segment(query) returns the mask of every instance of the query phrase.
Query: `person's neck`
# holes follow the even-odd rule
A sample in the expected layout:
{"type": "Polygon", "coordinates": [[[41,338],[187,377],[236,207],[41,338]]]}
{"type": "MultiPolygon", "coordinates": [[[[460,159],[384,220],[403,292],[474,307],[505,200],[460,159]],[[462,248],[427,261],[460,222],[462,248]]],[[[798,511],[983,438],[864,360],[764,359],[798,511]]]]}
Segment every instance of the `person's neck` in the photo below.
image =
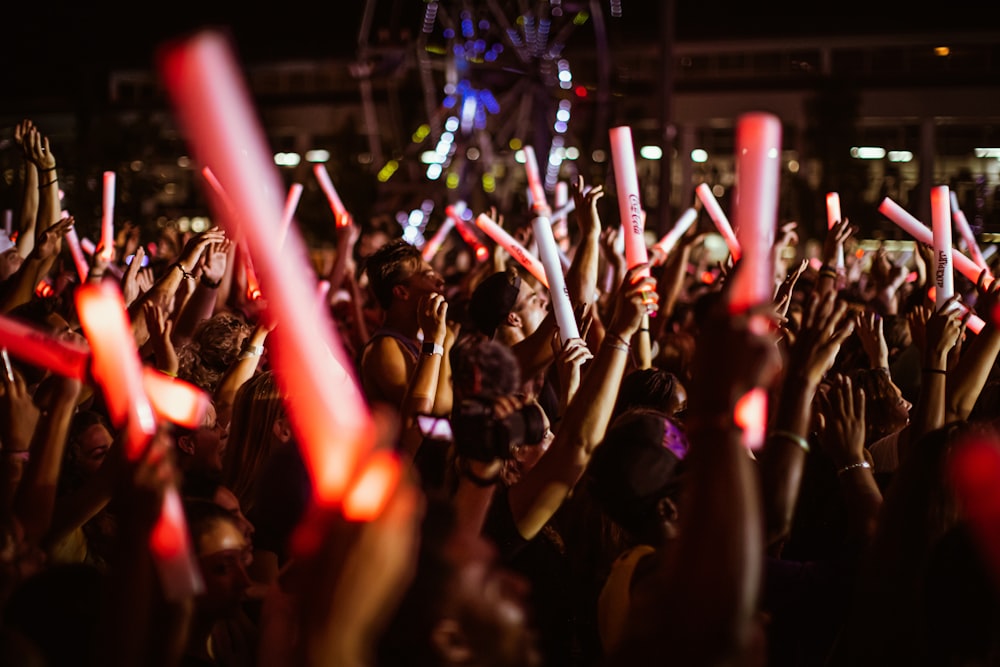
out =
{"type": "Polygon", "coordinates": [[[383,324],[383,328],[392,330],[410,338],[416,340],[420,329],[415,312],[407,310],[402,307],[393,306],[387,311],[383,324]]]}

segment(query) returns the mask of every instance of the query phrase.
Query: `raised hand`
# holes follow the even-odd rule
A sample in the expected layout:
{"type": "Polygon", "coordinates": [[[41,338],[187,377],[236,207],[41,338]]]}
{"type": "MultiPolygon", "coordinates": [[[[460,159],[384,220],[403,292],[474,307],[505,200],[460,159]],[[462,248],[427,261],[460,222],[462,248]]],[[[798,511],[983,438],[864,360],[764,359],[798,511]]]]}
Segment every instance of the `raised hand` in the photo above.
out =
{"type": "Polygon", "coordinates": [[[173,322],[167,309],[161,304],[155,303],[151,300],[147,300],[142,305],[145,320],[158,369],[170,375],[176,375],[179,368],[179,359],[171,338],[173,330],[173,322]]]}
{"type": "Polygon", "coordinates": [[[28,131],[26,136],[25,143],[27,150],[27,159],[33,163],[41,171],[50,171],[56,167],[56,160],[50,148],[48,137],[44,136],[35,128],[31,127],[28,131]]]}
{"type": "Polygon", "coordinates": [[[558,331],[553,338],[554,355],[560,391],[560,414],[564,413],[579,388],[583,365],[593,358],[593,355],[587,346],[584,337],[567,340],[564,346],[559,344],[558,331]]]}
{"type": "Polygon", "coordinates": [[[842,220],[837,222],[829,229],[824,241],[823,252],[822,258],[824,265],[831,266],[835,264],[838,253],[838,249],[842,249],[846,241],[850,238],[854,231],[847,217],[842,220]]]}
{"type": "Polygon", "coordinates": [[[186,272],[191,273],[200,260],[203,253],[208,246],[214,243],[222,243],[225,239],[225,232],[217,226],[193,236],[187,241],[178,258],[177,262],[186,272]]]}
{"type": "Polygon", "coordinates": [[[958,294],[950,298],[934,311],[926,321],[925,330],[925,339],[924,360],[929,368],[947,369],[949,356],[953,349],[959,344],[961,335],[964,329],[965,318],[958,304],[958,294]]]}
{"type": "Polygon", "coordinates": [[[821,427],[820,443],[832,460],[838,470],[865,461],[864,448],[866,433],[865,411],[866,407],[866,397],[862,387],[853,385],[849,377],[838,374],[833,377],[828,390],[818,395],[820,405],[821,427]]]}
{"type": "Polygon", "coordinates": [[[650,266],[647,262],[635,266],[627,271],[614,299],[614,311],[607,328],[609,335],[618,336],[627,343],[640,327],[644,316],[654,313],[658,305],[659,297],[656,287],[656,280],[650,276],[643,277],[639,274],[650,266]]]}
{"type": "Polygon", "coordinates": [[[889,360],[888,346],[884,333],[884,319],[872,310],[856,315],[855,324],[859,339],[873,369],[874,368],[888,368],[889,360]]]}
{"type": "Polygon", "coordinates": [[[806,305],[796,343],[790,354],[790,372],[798,374],[812,387],[817,387],[832,366],[843,343],[854,329],[854,320],[848,316],[846,301],[837,299],[836,292],[828,291],[811,295],[806,305]]]}
{"type": "Polygon", "coordinates": [[[128,265],[121,279],[121,287],[126,307],[135,301],[141,293],[138,278],[145,252],[143,248],[139,245],[135,250],[132,260],[128,265]]]}
{"type": "Polygon", "coordinates": [[[32,120],[24,119],[14,127],[13,142],[19,148],[26,159],[29,159],[31,140],[31,133],[34,128],[32,120]]]}
{"type": "Polygon", "coordinates": [[[0,440],[3,444],[3,452],[28,451],[40,413],[34,402],[32,393],[28,389],[24,377],[15,370],[13,382],[8,379],[6,372],[0,374],[0,440]]]}
{"type": "Polygon", "coordinates": [[[797,268],[788,273],[776,290],[774,300],[777,306],[777,312],[783,319],[786,315],[791,302],[791,295],[798,280],[801,276],[808,266],[808,259],[803,259],[797,268]]]}
{"type": "Polygon", "coordinates": [[[601,226],[597,202],[605,195],[603,185],[598,185],[587,189],[582,175],[578,177],[571,192],[574,200],[576,217],[581,234],[585,236],[591,233],[596,233],[600,230],[601,226]]]}
{"type": "Polygon", "coordinates": [[[30,256],[39,261],[45,261],[54,257],[60,252],[62,245],[61,243],[64,236],[75,223],[75,219],[72,215],[60,220],[38,234],[35,245],[30,256]]]}
{"type": "Polygon", "coordinates": [[[226,271],[230,251],[233,244],[231,240],[226,239],[220,242],[214,242],[209,245],[203,253],[200,260],[201,276],[208,282],[212,284],[218,284],[224,277],[226,271]]]}
{"type": "Polygon", "coordinates": [[[432,293],[423,297],[417,312],[419,326],[423,332],[425,341],[443,344],[448,333],[447,316],[448,304],[443,295],[439,293],[432,293]]]}

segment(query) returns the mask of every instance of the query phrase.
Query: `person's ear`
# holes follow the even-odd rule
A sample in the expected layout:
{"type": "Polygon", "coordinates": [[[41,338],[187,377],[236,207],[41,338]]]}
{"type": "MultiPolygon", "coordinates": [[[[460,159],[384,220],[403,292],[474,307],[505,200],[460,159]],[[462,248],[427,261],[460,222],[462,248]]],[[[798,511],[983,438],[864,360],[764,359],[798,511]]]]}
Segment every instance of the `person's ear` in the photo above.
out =
{"type": "Polygon", "coordinates": [[[399,284],[392,287],[392,293],[395,299],[402,301],[408,300],[409,296],[409,292],[408,288],[404,285],[399,284]]]}
{"type": "Polygon", "coordinates": [[[188,455],[194,455],[195,451],[193,439],[191,435],[182,435],[176,439],[176,444],[179,450],[188,455]]]}
{"type": "Polygon", "coordinates": [[[680,518],[678,508],[674,501],[668,497],[662,497],[657,504],[657,512],[665,528],[665,532],[669,539],[675,538],[679,533],[679,520],[680,518]]]}
{"type": "Polygon", "coordinates": [[[444,658],[443,662],[447,664],[462,664],[472,659],[473,653],[469,646],[458,622],[451,618],[444,618],[436,623],[431,633],[431,641],[438,654],[444,658]]]}
{"type": "Polygon", "coordinates": [[[506,325],[516,328],[522,328],[523,322],[519,315],[513,312],[509,312],[507,316],[505,322],[506,325]]]}

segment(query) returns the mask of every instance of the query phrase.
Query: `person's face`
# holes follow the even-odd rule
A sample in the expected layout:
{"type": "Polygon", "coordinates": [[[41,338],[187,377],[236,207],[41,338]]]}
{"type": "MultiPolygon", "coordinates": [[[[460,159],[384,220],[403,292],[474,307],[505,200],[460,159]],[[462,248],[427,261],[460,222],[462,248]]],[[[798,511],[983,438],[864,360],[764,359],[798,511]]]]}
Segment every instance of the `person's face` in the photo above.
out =
{"type": "Polygon", "coordinates": [[[444,282],[441,276],[433,268],[428,262],[421,260],[421,261],[407,280],[406,285],[409,290],[410,298],[415,304],[419,302],[422,297],[433,293],[442,293],[444,288],[444,282]]]}
{"type": "Polygon", "coordinates": [[[228,434],[228,430],[219,424],[217,418],[217,413],[213,405],[209,404],[203,424],[192,436],[193,446],[193,457],[196,468],[215,471],[222,471],[222,461],[228,434]]]}
{"type": "MultiPolygon", "coordinates": [[[[550,446],[555,436],[551,430],[549,420],[543,409],[540,411],[544,425],[544,434],[542,440],[536,443],[522,443],[515,446],[512,458],[506,461],[502,472],[504,483],[509,486],[519,481],[521,477],[535,466],[550,446]]],[[[537,400],[532,400],[531,403],[537,404],[537,400]]]]}
{"type": "Polygon", "coordinates": [[[205,591],[198,600],[199,610],[213,616],[224,616],[234,613],[245,599],[246,591],[252,582],[246,571],[252,560],[252,551],[243,533],[233,521],[221,520],[212,523],[211,527],[202,534],[195,545],[205,585],[205,591]]]}
{"type": "Polygon", "coordinates": [[[102,465],[113,442],[113,436],[104,425],[94,424],[83,431],[77,439],[77,465],[81,472],[87,476],[94,474],[102,465]]]}
{"type": "Polygon", "coordinates": [[[679,380],[674,380],[674,389],[668,402],[667,409],[667,413],[671,416],[679,419],[683,417],[688,405],[688,398],[685,387],[679,380]]]}
{"type": "Polygon", "coordinates": [[[217,488],[213,497],[213,501],[232,515],[238,526],[242,531],[247,544],[252,544],[252,539],[255,529],[253,525],[242,512],[240,504],[238,499],[232,491],[226,487],[221,485],[217,488]]]}
{"type": "Polygon", "coordinates": [[[23,259],[17,251],[15,246],[0,254],[0,281],[5,280],[17,272],[23,263],[23,259]]]}
{"type": "Polygon", "coordinates": [[[900,389],[894,384],[891,385],[892,397],[891,403],[892,407],[892,422],[900,428],[906,426],[909,422],[909,414],[912,404],[904,398],[900,389]]]}
{"type": "Polygon", "coordinates": [[[525,336],[532,335],[547,315],[546,299],[541,295],[526,281],[522,280],[518,297],[512,312],[520,317],[522,324],[522,331],[525,336]]]}

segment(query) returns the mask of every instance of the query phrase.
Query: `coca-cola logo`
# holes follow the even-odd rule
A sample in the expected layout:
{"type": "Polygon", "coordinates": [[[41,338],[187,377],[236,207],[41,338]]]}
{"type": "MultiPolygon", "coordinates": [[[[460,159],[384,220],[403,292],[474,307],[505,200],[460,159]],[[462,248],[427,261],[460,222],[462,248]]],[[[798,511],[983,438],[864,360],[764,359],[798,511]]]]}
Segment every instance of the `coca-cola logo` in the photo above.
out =
{"type": "Polygon", "coordinates": [[[641,211],[638,195],[634,194],[628,194],[628,202],[629,210],[633,232],[638,235],[643,234],[641,211]]]}

